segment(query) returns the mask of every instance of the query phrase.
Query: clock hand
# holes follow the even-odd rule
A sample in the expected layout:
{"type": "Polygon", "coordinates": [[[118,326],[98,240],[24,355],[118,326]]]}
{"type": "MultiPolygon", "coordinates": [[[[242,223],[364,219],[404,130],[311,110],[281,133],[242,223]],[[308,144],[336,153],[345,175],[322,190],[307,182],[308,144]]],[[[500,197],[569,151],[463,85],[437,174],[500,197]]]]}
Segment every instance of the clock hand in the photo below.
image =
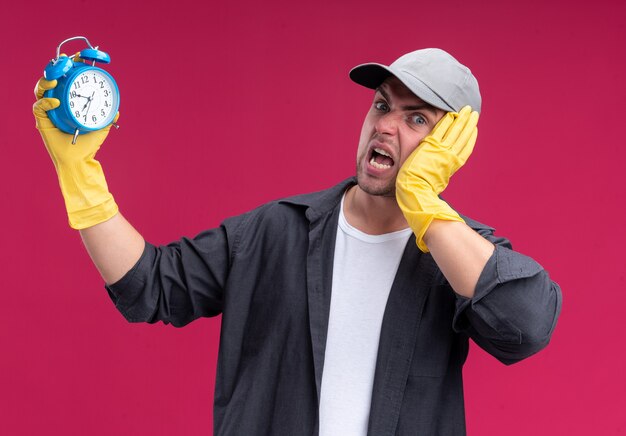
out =
{"type": "MultiPolygon", "coordinates": [[[[80,97],[88,99],[87,100],[87,101],[80,111],[84,111],[88,104],[91,103],[91,100],[96,92],[97,91],[95,91],[91,93],[91,97],[85,97],[84,95],[76,94],[76,97],[80,97]]],[[[86,111],[89,112],[89,110],[86,111]]]]}
{"type": "Polygon", "coordinates": [[[93,92],[91,97],[84,97],[82,98],[87,98],[88,100],[85,104],[81,110],[81,112],[89,105],[92,100],[93,96],[95,93],[95,91],[93,92]]]}
{"type": "Polygon", "coordinates": [[[87,117],[93,97],[95,93],[95,91],[93,92],[91,97],[89,97],[89,101],[87,103],[89,106],[88,105],[87,110],[85,114],[85,117],[87,117]]]}

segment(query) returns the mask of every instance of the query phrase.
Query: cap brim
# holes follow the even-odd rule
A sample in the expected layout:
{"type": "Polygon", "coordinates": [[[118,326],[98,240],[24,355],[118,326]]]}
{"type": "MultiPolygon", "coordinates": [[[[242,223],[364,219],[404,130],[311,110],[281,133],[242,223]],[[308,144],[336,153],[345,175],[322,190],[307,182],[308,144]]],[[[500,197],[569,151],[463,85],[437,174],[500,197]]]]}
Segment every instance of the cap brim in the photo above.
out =
{"type": "Polygon", "coordinates": [[[366,63],[354,67],[349,73],[350,78],[356,83],[371,89],[375,89],[381,85],[388,77],[393,76],[397,78],[412,92],[418,97],[427,103],[437,108],[447,111],[456,111],[450,106],[427,86],[414,76],[400,72],[396,72],[389,67],[378,63],[366,63]]]}
{"type": "Polygon", "coordinates": [[[350,78],[356,83],[371,89],[375,89],[388,77],[394,75],[392,71],[385,65],[374,63],[366,63],[354,67],[349,73],[350,78]]]}

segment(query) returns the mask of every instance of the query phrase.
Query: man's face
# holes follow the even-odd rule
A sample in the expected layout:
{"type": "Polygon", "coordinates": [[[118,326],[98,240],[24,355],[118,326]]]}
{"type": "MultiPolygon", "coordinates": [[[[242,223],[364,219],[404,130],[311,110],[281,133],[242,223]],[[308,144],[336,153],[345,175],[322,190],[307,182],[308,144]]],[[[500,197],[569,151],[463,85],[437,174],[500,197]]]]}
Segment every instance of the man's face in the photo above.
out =
{"type": "Polygon", "coordinates": [[[445,112],[426,103],[415,95],[395,77],[390,77],[384,81],[376,91],[373,103],[364,120],[357,153],[357,176],[358,186],[368,194],[380,196],[395,196],[395,182],[398,171],[411,152],[416,149],[420,142],[443,116],[445,112]]]}

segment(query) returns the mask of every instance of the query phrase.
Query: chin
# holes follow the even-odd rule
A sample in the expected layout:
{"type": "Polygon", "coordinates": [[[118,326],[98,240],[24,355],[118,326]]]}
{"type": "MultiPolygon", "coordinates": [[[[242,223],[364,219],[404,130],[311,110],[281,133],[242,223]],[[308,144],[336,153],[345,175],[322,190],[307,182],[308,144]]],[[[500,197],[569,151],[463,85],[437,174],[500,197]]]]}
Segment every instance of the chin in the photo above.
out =
{"type": "Polygon", "coordinates": [[[390,183],[385,184],[385,183],[380,181],[374,180],[367,180],[368,178],[361,175],[357,173],[357,183],[360,189],[366,193],[373,196],[395,197],[395,179],[390,183]]]}

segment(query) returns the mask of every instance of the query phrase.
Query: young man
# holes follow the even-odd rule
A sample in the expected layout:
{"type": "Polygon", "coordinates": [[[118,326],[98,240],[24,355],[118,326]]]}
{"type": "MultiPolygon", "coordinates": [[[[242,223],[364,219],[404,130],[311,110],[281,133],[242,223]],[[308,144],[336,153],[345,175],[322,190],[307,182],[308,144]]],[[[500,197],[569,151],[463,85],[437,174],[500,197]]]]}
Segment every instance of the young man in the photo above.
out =
{"type": "Polygon", "coordinates": [[[130,322],[166,322],[180,327],[199,317],[223,314],[215,398],[215,435],[464,435],[465,428],[461,369],[467,355],[469,338],[507,365],[536,353],[548,344],[562,304],[559,288],[537,262],[512,250],[508,239],[494,236],[492,228],[460,215],[439,197],[455,171],[465,163],[475,145],[481,100],[477,83],[470,71],[441,49],[425,49],[406,54],[390,65],[364,64],[350,71],[353,81],[375,90],[374,100],[364,122],[358,147],[356,176],[328,190],[272,202],[243,215],[226,219],[220,227],[160,248],[147,243],[120,214],[94,155],[108,134],[108,129],[79,137],[79,147],[71,147],[72,137],[55,129],[45,114],[59,103],[41,96],[57,83],[39,80],[34,108],[38,128],[55,163],[71,226],[78,230],[118,309],[130,322]]]}

